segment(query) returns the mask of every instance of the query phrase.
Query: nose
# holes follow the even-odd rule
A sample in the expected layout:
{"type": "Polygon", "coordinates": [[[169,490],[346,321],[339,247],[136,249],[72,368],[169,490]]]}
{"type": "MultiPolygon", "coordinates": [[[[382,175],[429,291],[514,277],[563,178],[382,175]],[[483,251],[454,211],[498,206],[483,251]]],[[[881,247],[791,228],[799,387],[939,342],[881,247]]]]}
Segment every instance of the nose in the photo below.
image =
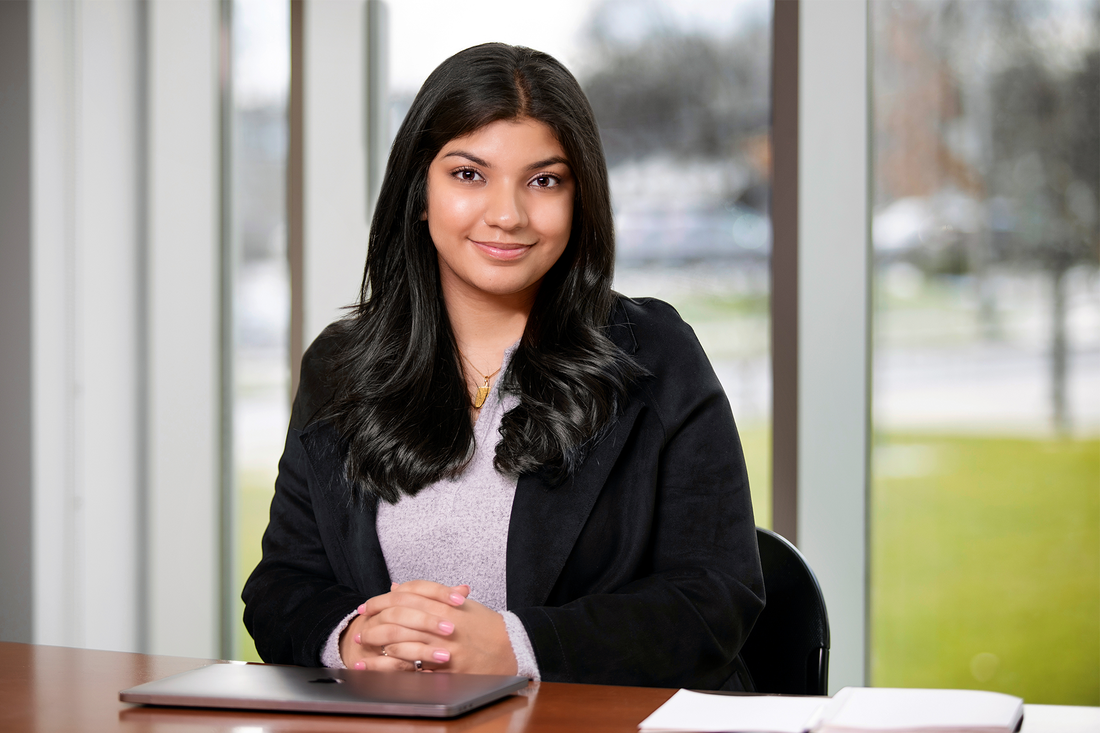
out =
{"type": "Polygon", "coordinates": [[[527,225],[528,219],[521,191],[517,191],[513,185],[503,184],[491,187],[489,193],[484,219],[486,224],[508,231],[519,229],[527,225]]]}

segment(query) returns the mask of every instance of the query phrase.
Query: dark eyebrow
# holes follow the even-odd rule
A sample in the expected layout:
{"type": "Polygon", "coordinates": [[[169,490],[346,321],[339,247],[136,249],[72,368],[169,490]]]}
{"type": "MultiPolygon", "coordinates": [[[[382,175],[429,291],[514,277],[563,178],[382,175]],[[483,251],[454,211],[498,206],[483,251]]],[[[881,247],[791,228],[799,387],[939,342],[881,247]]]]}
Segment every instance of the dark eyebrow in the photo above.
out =
{"type": "Polygon", "coordinates": [[[562,164],[570,167],[567,159],[561,156],[555,156],[544,160],[536,162],[528,166],[528,170],[532,170],[540,168],[547,167],[557,164],[562,164]]]}
{"type": "MultiPolygon", "coordinates": [[[[444,158],[455,157],[459,157],[464,158],[482,167],[491,169],[492,167],[488,162],[469,152],[461,150],[455,150],[444,155],[444,158]]],[[[556,156],[533,163],[526,169],[533,170],[557,164],[569,165],[567,159],[561,156],[556,156]]]]}
{"type": "Polygon", "coordinates": [[[465,158],[478,165],[487,168],[493,167],[486,161],[471,153],[461,150],[457,150],[447,153],[443,158],[456,157],[460,157],[465,158]]]}

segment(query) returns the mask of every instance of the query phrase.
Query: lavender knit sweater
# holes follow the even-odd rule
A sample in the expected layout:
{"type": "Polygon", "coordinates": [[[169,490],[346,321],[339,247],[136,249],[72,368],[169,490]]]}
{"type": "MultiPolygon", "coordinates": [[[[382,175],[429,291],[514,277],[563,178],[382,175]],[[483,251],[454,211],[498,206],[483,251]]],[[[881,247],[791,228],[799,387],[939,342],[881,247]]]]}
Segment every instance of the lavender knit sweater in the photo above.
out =
{"type": "MultiPolygon", "coordinates": [[[[453,479],[445,479],[426,487],[413,497],[405,496],[395,505],[379,502],[376,527],[391,581],[399,583],[416,579],[427,579],[449,586],[465,584],[471,586],[470,598],[502,614],[517,661],[519,675],[539,679],[537,662],[522,622],[506,609],[506,550],[511,510],[518,478],[498,473],[493,464],[502,416],[517,403],[513,395],[500,395],[498,379],[482,408],[475,426],[475,455],[463,472],[453,479]]],[[[334,629],[322,654],[322,662],[326,667],[344,668],[339,652],[339,636],[356,614],[354,610],[334,629]]],[[[504,354],[503,373],[515,349],[514,345],[504,354]]]]}

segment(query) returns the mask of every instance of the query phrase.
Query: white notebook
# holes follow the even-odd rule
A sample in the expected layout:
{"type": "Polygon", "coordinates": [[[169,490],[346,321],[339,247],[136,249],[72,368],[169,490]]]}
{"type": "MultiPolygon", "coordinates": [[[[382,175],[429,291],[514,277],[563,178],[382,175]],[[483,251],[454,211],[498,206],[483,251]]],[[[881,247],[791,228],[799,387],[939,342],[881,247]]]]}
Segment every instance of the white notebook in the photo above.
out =
{"type": "Polygon", "coordinates": [[[1023,701],[1017,697],[987,691],[848,687],[843,689],[832,698],[806,697],[719,695],[680,690],[660,708],[638,725],[646,733],[674,732],[721,733],[1011,733],[1020,729],[1023,716],[1023,701]]]}

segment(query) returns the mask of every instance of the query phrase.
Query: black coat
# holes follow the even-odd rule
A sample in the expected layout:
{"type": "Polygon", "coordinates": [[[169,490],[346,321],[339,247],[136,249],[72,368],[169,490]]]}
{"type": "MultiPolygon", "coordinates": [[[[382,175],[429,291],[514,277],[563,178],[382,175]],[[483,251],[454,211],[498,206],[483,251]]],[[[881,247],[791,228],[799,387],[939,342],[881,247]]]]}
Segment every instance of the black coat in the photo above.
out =
{"type": "MultiPolygon", "coordinates": [[[[764,592],[744,458],[728,401],[695,335],[667,303],[619,298],[608,335],[652,374],[634,387],[620,417],[570,480],[551,488],[536,475],[520,476],[513,504],[507,547],[507,604],[524,625],[534,648],[542,680],[709,689],[745,689],[738,652],[763,606],[764,592]]],[[[353,509],[334,430],[326,423],[304,424],[326,398],[323,371],[334,340],[323,333],[307,352],[263,545],[263,559],[244,586],[245,622],[264,660],[317,667],[323,645],[338,622],[368,597],[388,592],[390,581],[375,528],[375,503],[353,509]]]]}

